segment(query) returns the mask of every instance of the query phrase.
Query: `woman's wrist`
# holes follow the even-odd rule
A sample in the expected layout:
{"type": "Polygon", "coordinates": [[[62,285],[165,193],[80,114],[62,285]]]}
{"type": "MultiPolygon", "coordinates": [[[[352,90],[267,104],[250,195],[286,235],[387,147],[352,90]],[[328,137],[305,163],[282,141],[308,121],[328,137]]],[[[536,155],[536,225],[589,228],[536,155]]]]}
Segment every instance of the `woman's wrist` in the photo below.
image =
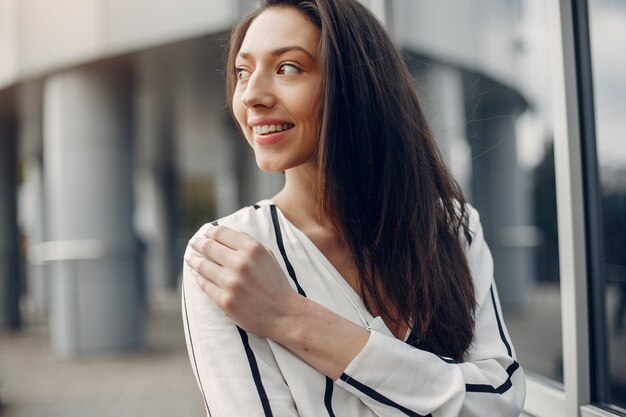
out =
{"type": "Polygon", "coordinates": [[[293,296],[285,300],[286,314],[270,329],[268,338],[280,344],[323,374],[336,380],[367,343],[370,333],[365,329],[324,307],[294,292],[293,296]]]}
{"type": "Polygon", "coordinates": [[[306,325],[302,322],[306,319],[309,300],[294,291],[283,301],[284,309],[284,314],[268,329],[267,336],[268,338],[282,345],[287,346],[291,345],[302,337],[303,329],[306,325]]]}

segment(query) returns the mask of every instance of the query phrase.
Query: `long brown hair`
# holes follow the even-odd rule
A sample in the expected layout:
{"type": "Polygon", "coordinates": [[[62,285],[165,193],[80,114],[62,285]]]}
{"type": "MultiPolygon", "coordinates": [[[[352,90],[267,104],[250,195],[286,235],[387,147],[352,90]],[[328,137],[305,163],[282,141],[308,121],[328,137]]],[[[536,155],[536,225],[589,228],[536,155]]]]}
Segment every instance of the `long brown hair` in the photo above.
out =
{"type": "Polygon", "coordinates": [[[317,153],[319,209],[331,219],[347,243],[359,275],[360,293],[367,307],[375,307],[385,321],[398,329],[402,322],[411,323],[418,347],[460,361],[473,339],[475,300],[472,280],[460,237],[469,235],[467,210],[462,192],[447,170],[423,115],[406,65],[384,29],[372,14],[356,0],[264,0],[256,11],[244,19],[234,28],[229,45],[227,68],[227,96],[230,107],[236,82],[234,61],[250,24],[265,9],[271,7],[295,7],[320,29],[319,62],[324,90],[320,112],[320,134],[317,153]]]}

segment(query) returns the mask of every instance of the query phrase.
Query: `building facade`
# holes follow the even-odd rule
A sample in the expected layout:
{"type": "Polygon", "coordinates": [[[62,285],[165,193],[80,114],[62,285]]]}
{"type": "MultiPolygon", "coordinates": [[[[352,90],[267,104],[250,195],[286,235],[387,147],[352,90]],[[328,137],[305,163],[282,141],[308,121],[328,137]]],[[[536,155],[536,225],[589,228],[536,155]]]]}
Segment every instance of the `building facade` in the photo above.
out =
{"type": "MultiPolygon", "coordinates": [[[[231,25],[255,7],[250,0],[53,0],[0,0],[0,327],[11,328],[27,325],[31,316],[49,319],[52,349],[66,357],[135,349],[141,345],[142,319],[152,300],[177,289],[182,255],[187,239],[201,224],[272,195],[282,187],[282,175],[262,173],[233,124],[225,104],[223,56],[231,25]]],[[[533,416],[626,416],[626,216],[626,147],[623,143],[626,103],[626,5],[614,0],[440,0],[362,0],[384,24],[404,54],[435,138],[450,169],[479,213],[494,257],[497,286],[520,363],[528,374],[526,413],[533,416]]]]}

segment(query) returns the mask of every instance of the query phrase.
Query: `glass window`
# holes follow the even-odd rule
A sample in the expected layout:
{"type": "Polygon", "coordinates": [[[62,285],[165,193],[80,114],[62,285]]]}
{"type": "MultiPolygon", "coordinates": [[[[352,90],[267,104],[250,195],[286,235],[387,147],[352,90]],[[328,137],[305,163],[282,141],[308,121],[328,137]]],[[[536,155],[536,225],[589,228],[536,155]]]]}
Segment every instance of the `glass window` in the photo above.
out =
{"type": "Polygon", "coordinates": [[[591,274],[592,286],[596,291],[592,309],[595,313],[593,335],[593,351],[595,356],[594,400],[626,415],[626,140],[626,16],[626,2],[619,0],[589,0],[588,4],[595,117],[595,152],[597,159],[597,194],[593,196],[598,209],[597,221],[589,223],[599,228],[590,232],[598,237],[599,245],[589,250],[595,254],[590,257],[595,264],[591,274]]]}
{"type": "Polygon", "coordinates": [[[513,1],[483,0],[478,10],[472,2],[465,3],[454,0],[426,1],[401,0],[392,2],[388,22],[395,39],[406,52],[424,110],[445,159],[472,204],[479,210],[486,238],[493,254],[496,280],[506,323],[520,362],[527,373],[537,375],[559,385],[563,380],[558,244],[554,164],[550,60],[547,2],[540,0],[513,1]]]}

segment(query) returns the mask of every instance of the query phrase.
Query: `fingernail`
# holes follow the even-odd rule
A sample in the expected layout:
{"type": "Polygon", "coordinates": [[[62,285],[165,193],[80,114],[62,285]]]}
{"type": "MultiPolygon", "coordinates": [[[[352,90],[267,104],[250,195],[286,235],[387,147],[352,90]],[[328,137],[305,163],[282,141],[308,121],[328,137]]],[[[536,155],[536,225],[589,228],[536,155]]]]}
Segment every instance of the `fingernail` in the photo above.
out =
{"type": "Polygon", "coordinates": [[[196,250],[200,250],[198,249],[200,246],[200,241],[202,240],[202,236],[196,236],[196,237],[193,241],[193,245],[192,247],[196,250]]]}
{"type": "Polygon", "coordinates": [[[210,237],[212,236],[212,232],[215,227],[216,226],[210,223],[209,223],[204,233],[205,238],[206,237],[210,237]]]}

